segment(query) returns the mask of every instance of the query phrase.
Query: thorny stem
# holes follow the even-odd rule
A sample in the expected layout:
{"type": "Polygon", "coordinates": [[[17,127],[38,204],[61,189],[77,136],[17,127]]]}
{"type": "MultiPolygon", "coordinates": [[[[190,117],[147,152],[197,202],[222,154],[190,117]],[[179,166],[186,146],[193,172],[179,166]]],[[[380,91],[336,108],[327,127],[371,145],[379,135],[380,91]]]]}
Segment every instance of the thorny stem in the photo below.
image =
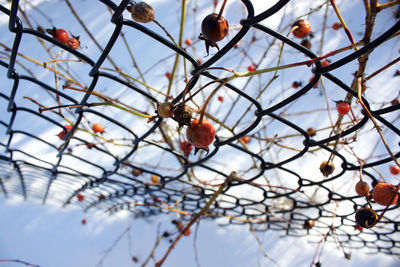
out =
{"type": "MultiPolygon", "coordinates": [[[[330,0],[330,2],[341,24],[352,45],[354,45],[356,43],[352,35],[345,22],[338,9],[336,5],[335,0],[330,0]]],[[[358,50],[358,48],[356,47],[353,48],[356,50],[358,50]]]]}

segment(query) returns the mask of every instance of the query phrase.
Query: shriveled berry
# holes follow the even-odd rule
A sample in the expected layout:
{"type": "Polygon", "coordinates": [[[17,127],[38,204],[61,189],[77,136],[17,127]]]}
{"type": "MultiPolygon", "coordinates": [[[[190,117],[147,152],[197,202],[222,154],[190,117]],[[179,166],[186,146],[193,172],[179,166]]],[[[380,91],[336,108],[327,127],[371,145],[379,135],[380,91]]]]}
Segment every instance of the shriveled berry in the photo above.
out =
{"type": "Polygon", "coordinates": [[[372,192],[372,196],[375,202],[379,204],[384,206],[391,205],[395,204],[398,198],[398,194],[396,192],[396,186],[393,185],[389,183],[378,183],[374,188],[372,192]]]}
{"type": "Polygon", "coordinates": [[[370,208],[362,208],[358,210],[357,210],[355,215],[355,219],[357,224],[358,225],[365,228],[370,228],[374,226],[376,224],[378,217],[375,211],[370,208]]]}
{"type": "Polygon", "coordinates": [[[158,115],[162,117],[163,118],[168,118],[172,116],[174,111],[174,107],[173,103],[169,102],[158,103],[157,111],[158,115]]]}
{"type": "Polygon", "coordinates": [[[138,2],[131,7],[131,15],[133,19],[137,22],[146,23],[150,22],[154,20],[154,11],[152,7],[146,3],[144,2],[138,2]]]}
{"type": "Polygon", "coordinates": [[[292,34],[297,38],[303,39],[309,35],[311,31],[311,26],[310,22],[306,19],[302,19],[295,22],[292,27],[292,34]]]}
{"type": "Polygon", "coordinates": [[[191,122],[192,116],[192,112],[189,107],[188,107],[182,103],[181,103],[174,108],[173,113],[174,114],[173,119],[178,122],[179,126],[179,128],[183,127],[185,125],[189,126],[191,122]]]}
{"type": "Polygon", "coordinates": [[[332,161],[323,161],[320,166],[320,170],[321,172],[324,176],[328,176],[333,173],[335,169],[334,165],[332,161]]]}
{"type": "Polygon", "coordinates": [[[355,187],[355,190],[358,195],[368,197],[369,195],[370,188],[368,184],[369,183],[367,183],[363,181],[358,181],[355,187]]]}
{"type": "Polygon", "coordinates": [[[98,196],[99,201],[100,200],[104,200],[105,198],[105,196],[104,195],[100,193],[98,196]]]}

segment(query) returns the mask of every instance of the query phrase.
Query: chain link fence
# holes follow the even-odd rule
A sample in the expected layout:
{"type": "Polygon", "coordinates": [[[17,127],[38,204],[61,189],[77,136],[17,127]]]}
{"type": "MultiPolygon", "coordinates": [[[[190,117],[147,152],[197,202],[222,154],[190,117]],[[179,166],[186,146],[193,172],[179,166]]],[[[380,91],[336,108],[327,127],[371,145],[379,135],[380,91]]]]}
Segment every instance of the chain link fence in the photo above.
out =
{"type": "MultiPolygon", "coordinates": [[[[336,242],[345,250],[367,247],[370,252],[399,255],[399,202],[388,207],[376,204],[374,199],[357,195],[353,187],[360,178],[373,188],[383,177],[379,169],[393,164],[400,154],[398,144],[400,131],[396,124],[400,104],[392,99],[375,99],[356,90],[371,78],[363,72],[368,59],[385,44],[397,42],[400,23],[396,18],[375,36],[367,35],[374,23],[364,25],[366,32],[360,42],[321,58],[313,49],[308,49],[290,34],[290,23],[285,21],[277,28],[267,26],[270,17],[282,13],[292,1],[278,1],[259,14],[255,14],[252,1],[238,1],[245,15],[232,28],[228,39],[219,44],[220,50],[210,46],[210,56],[204,57],[204,43],[195,36],[185,44],[180,31],[179,42],[170,38],[162,26],[134,22],[126,9],[131,1],[93,1],[92,5],[100,5],[108,21],[106,41],[97,42],[77,13],[68,0],[66,12],[82,25],[81,48],[75,49],[58,41],[35,22],[29,14],[40,11],[26,2],[13,0],[0,6],[2,20],[7,20],[8,30],[0,61],[2,82],[0,93],[2,112],[0,124],[0,192],[6,196],[19,195],[26,199],[57,202],[64,206],[71,204],[81,205],[84,210],[100,209],[110,213],[125,209],[140,217],[148,217],[163,213],[178,213],[185,222],[201,212],[223,226],[235,224],[248,225],[255,231],[279,231],[290,237],[309,236],[312,242],[318,242],[325,235],[326,240],[336,242]],[[202,116],[215,125],[216,137],[208,151],[186,151],[183,145],[187,125],[178,130],[177,118],[162,118],[156,114],[157,106],[167,100],[176,108],[184,103],[191,110],[193,119],[202,116]],[[381,218],[374,227],[362,230],[355,220],[355,212],[365,206],[372,207],[381,218]],[[244,62],[250,57],[255,70],[232,72],[230,62],[239,58],[244,62]],[[337,116],[334,101],[341,100],[351,104],[351,113],[337,116]],[[319,169],[323,161],[332,162],[335,167],[324,176],[319,169]],[[145,58],[137,56],[134,46],[144,42],[147,46],[145,58]],[[106,131],[94,131],[93,125],[99,121],[106,131]],[[292,77],[300,77],[297,89],[292,88],[292,77]],[[288,59],[299,64],[280,64],[279,58],[288,59]],[[279,60],[266,62],[269,54],[279,60]],[[328,57],[333,60],[327,65],[321,63],[328,57]],[[348,75],[346,81],[339,72],[343,70],[348,75]],[[381,143],[387,140],[390,153],[381,143]],[[285,85],[279,83],[280,76],[284,76],[285,85]],[[151,56],[159,57],[160,61],[152,61],[151,56]],[[129,68],[121,66],[128,60],[129,68]],[[327,100],[330,90],[335,94],[327,100]],[[365,153],[359,147],[365,147],[369,150],[365,153]],[[208,203],[214,195],[215,201],[208,203]],[[209,204],[207,211],[201,210],[209,204]]],[[[206,3],[192,2],[186,15],[188,21],[194,18],[202,19],[199,9],[206,3]]],[[[332,8],[329,0],[308,13],[311,21],[314,12],[332,8]]],[[[329,26],[315,31],[314,35],[322,36],[329,26]]]]}

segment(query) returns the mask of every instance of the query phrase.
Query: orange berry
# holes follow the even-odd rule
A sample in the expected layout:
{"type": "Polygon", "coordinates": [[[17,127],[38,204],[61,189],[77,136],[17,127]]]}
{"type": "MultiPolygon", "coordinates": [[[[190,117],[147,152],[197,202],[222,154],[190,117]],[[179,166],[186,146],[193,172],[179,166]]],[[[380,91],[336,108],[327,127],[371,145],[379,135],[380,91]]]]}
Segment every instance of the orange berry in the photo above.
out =
{"type": "Polygon", "coordinates": [[[392,165],[390,168],[390,173],[394,175],[396,175],[400,173],[400,167],[396,165],[392,165]]]}
{"type": "Polygon", "coordinates": [[[96,133],[103,133],[104,131],[104,129],[101,123],[94,123],[92,126],[92,130],[96,133]]]}
{"type": "Polygon", "coordinates": [[[381,205],[386,206],[390,204],[391,205],[395,204],[397,200],[398,196],[396,192],[396,187],[393,185],[389,183],[378,183],[374,188],[372,192],[372,196],[375,202],[381,205]]]}
{"type": "Polygon", "coordinates": [[[297,38],[303,39],[309,35],[311,31],[311,25],[309,21],[305,19],[301,19],[303,20],[299,20],[294,23],[292,29],[292,34],[297,38]]]}
{"type": "Polygon", "coordinates": [[[368,184],[369,183],[367,183],[363,181],[359,181],[359,183],[358,181],[355,187],[355,191],[356,191],[358,195],[362,196],[366,196],[366,198],[369,194],[370,188],[368,184]]]}
{"type": "Polygon", "coordinates": [[[151,177],[151,181],[153,184],[157,184],[159,181],[159,177],[156,175],[152,175],[151,177]]]}

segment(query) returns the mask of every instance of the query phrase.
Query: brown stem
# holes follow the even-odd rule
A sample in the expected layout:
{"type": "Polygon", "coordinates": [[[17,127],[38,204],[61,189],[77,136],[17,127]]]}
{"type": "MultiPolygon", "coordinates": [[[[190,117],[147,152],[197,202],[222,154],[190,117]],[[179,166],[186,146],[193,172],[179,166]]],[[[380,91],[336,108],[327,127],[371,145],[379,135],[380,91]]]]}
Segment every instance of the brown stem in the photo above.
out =
{"type": "Polygon", "coordinates": [[[223,4],[222,4],[221,8],[217,17],[217,20],[219,20],[222,16],[223,11],[225,7],[227,0],[224,0],[223,4]]]}

